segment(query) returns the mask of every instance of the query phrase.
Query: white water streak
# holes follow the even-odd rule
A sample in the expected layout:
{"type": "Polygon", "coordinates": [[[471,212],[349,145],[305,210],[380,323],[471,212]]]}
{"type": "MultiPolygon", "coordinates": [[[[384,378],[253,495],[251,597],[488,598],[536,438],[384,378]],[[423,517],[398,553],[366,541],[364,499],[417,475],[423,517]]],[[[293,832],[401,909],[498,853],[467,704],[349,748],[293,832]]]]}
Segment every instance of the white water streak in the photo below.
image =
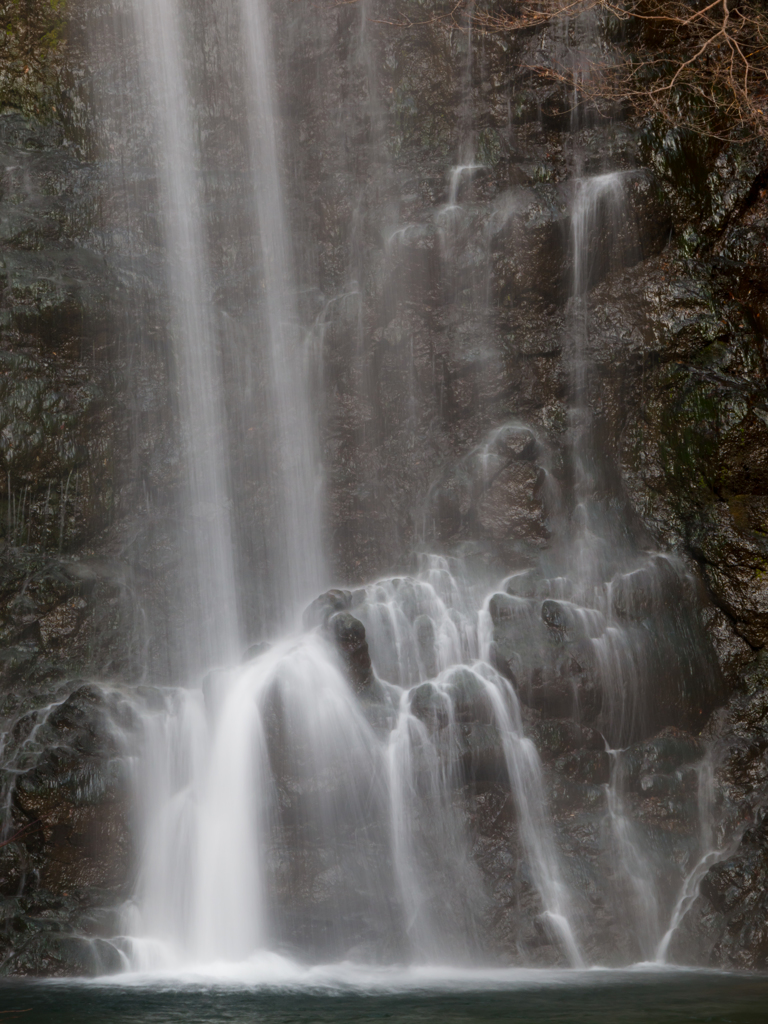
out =
{"type": "Polygon", "coordinates": [[[191,578],[184,591],[187,654],[190,670],[231,658],[239,649],[240,639],[229,504],[228,446],[221,375],[217,349],[216,326],[206,248],[203,198],[199,184],[199,155],[195,144],[196,132],[184,61],[184,24],[178,0],[135,0],[134,11],[142,56],[141,68],[155,124],[162,222],[166,243],[173,351],[179,380],[179,409],[186,471],[185,564],[191,578]]]}
{"type": "Polygon", "coordinates": [[[241,0],[239,7],[243,30],[246,65],[245,92],[251,153],[251,169],[264,275],[263,324],[278,433],[277,469],[280,482],[280,535],[274,539],[279,551],[274,579],[284,588],[279,598],[284,610],[283,625],[294,625],[303,605],[327,583],[322,538],[322,479],[311,391],[313,352],[303,340],[295,304],[291,247],[283,194],[276,103],[273,93],[273,45],[268,11],[263,0],[241,0]]]}

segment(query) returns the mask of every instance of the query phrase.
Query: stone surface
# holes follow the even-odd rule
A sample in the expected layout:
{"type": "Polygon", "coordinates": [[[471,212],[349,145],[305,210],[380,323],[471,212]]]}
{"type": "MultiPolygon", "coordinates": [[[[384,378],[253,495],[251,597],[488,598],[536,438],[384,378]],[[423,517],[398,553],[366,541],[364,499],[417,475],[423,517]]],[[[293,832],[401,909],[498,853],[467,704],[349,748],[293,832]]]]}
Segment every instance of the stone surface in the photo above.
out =
{"type": "Polygon", "coordinates": [[[82,685],[61,701],[19,717],[4,751],[6,759],[10,752],[18,774],[10,782],[11,812],[5,826],[9,841],[0,846],[0,893],[3,899],[0,932],[0,973],[57,976],[119,969],[120,959],[115,948],[99,938],[114,935],[117,906],[129,892],[131,857],[129,780],[117,730],[131,729],[131,713],[118,696],[91,685],[82,685]]]}

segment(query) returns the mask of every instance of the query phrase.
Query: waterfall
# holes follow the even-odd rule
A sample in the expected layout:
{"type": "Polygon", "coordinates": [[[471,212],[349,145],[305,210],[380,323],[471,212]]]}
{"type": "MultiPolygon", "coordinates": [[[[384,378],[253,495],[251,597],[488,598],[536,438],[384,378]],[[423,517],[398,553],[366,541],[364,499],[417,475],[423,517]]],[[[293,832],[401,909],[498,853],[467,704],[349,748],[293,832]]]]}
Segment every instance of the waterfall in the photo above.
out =
{"type": "MultiPolygon", "coordinates": [[[[474,36],[469,32],[458,163],[430,182],[430,209],[399,224],[400,201],[355,194],[339,294],[326,295],[308,272],[292,204],[296,153],[283,140],[277,26],[266,0],[192,7],[181,0],[130,0],[143,110],[149,111],[149,160],[156,185],[183,467],[177,545],[182,565],[176,584],[185,664],[169,674],[184,685],[139,687],[131,697],[138,726],[130,739],[137,859],[135,892],[124,909],[121,945],[134,969],[178,971],[277,955],[297,961],[477,965],[500,959],[581,967],[590,962],[589,935],[604,908],[617,905],[615,929],[638,956],[665,955],[670,933],[689,905],[701,870],[658,881],[653,854],[633,821],[620,748],[649,736],[675,701],[684,707],[693,679],[712,686],[711,668],[698,649],[692,579],[686,568],[628,527],[592,418],[589,292],[598,277],[635,259],[635,235],[627,197],[634,171],[582,174],[551,189],[566,232],[564,340],[568,401],[560,466],[543,423],[487,410],[502,355],[471,351],[472,374],[451,399],[472,411],[471,428],[435,446],[435,463],[456,465],[455,475],[407,463],[422,423],[416,349],[424,340],[408,328],[412,286],[438,297],[432,317],[448,350],[461,330],[480,333],[500,315],[489,268],[521,244],[523,216],[540,217],[539,198],[526,186],[481,199],[484,173],[471,99],[474,36]],[[609,863],[583,869],[570,857],[558,787],[564,759],[544,758],[533,738],[564,723],[590,757],[611,768],[584,798],[600,805],[609,863]],[[328,591],[334,558],[325,523],[332,447],[339,486],[333,499],[348,517],[338,548],[359,539],[367,562],[366,514],[399,544],[397,559],[371,554],[384,568],[353,589],[328,591]],[[514,531],[529,511],[509,525],[487,496],[505,472],[527,478],[540,510],[535,543],[519,543],[514,531]],[[412,488],[412,536],[391,521],[376,458],[394,435],[405,489],[412,488]],[[323,363],[336,313],[353,334],[344,388],[323,363]],[[211,147],[204,107],[220,75],[228,106],[227,143],[211,147]],[[336,436],[321,412],[331,400],[356,406],[347,436],[336,436]],[[371,329],[363,312],[368,289],[388,316],[384,327],[371,329]],[[491,845],[505,868],[494,889],[481,865],[491,845]],[[396,380],[389,409],[377,398],[377,373],[396,380]],[[362,251],[368,235],[383,240],[371,270],[362,251]],[[494,900],[514,923],[494,932],[494,900]],[[663,906],[673,890],[678,897],[670,919],[663,906]],[[476,823],[483,813],[493,819],[485,834],[476,823]]],[[[391,189],[394,161],[381,153],[384,120],[372,54],[361,44],[375,190],[391,189]]],[[[708,863],[712,807],[704,800],[697,864],[708,863]]],[[[366,3],[360,38],[373,30],[366,3]]]]}
{"type": "MultiPolygon", "coordinates": [[[[371,731],[330,652],[317,637],[284,642],[240,669],[222,670],[208,680],[204,692],[184,690],[171,695],[176,707],[166,705],[146,718],[145,745],[138,762],[138,789],[153,792],[152,807],[144,812],[142,872],[130,923],[132,958],[138,967],[176,966],[222,960],[243,961],[256,952],[293,939],[275,904],[275,890],[307,883],[292,872],[312,874],[307,865],[290,864],[299,843],[305,856],[312,857],[315,843],[322,855],[344,851],[344,831],[364,827],[372,805],[381,800],[381,763],[371,731]],[[299,792],[295,806],[286,806],[292,787],[309,785],[310,793],[299,792]]],[[[335,927],[344,931],[351,906],[334,907],[335,927]]],[[[374,860],[347,864],[350,888],[354,870],[372,871],[374,860]]],[[[381,887],[382,879],[367,879],[381,887]]]]}

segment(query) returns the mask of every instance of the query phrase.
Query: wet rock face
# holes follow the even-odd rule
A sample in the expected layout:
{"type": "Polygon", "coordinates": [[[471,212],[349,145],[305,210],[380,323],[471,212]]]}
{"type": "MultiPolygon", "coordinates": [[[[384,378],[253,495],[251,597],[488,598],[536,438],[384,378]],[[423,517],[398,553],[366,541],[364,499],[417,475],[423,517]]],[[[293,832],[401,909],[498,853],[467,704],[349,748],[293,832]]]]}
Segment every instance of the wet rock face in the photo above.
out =
{"type": "MultiPolygon", "coordinates": [[[[68,977],[119,969],[119,956],[106,939],[117,931],[113,908],[123,900],[131,866],[128,798],[115,730],[128,726],[112,697],[83,680],[134,680],[153,643],[141,626],[137,595],[163,592],[157,576],[148,587],[149,520],[142,521],[143,492],[159,497],[153,448],[163,407],[162,362],[124,322],[124,309],[134,303],[142,275],[124,269],[105,232],[110,176],[94,154],[93,114],[80,91],[84,73],[82,24],[88,4],[67,4],[67,48],[60,48],[56,31],[43,41],[47,52],[35,54],[27,73],[15,58],[2,66],[0,130],[0,676],[0,790],[0,972],[68,977]],[[128,355],[126,331],[134,338],[128,355]]],[[[19,18],[62,20],[49,4],[29,4],[19,11],[19,18]]],[[[171,458],[160,475],[172,480],[171,458]]]]}
{"type": "Polygon", "coordinates": [[[14,758],[18,773],[7,782],[11,814],[5,828],[11,841],[0,847],[2,922],[0,929],[0,973],[55,976],[115,970],[120,966],[117,951],[98,936],[110,936],[117,920],[110,911],[127,895],[131,864],[130,798],[126,768],[116,731],[132,727],[130,714],[122,709],[119,698],[86,684],[52,707],[30,712],[18,719],[3,753],[14,758]]]}
{"type": "Polygon", "coordinates": [[[738,685],[725,706],[713,715],[705,731],[706,740],[717,753],[715,784],[721,802],[720,827],[723,857],[703,875],[699,895],[681,926],[672,948],[673,955],[682,962],[707,964],[726,969],[765,969],[767,952],[765,925],[766,872],[768,868],[768,840],[765,821],[765,803],[768,796],[768,665],[764,653],[740,673],[738,685]]]}
{"type": "Polygon", "coordinates": [[[530,112],[545,108],[552,91],[523,70],[531,56],[522,42],[486,34],[477,53],[467,56],[458,37],[435,26],[416,28],[400,37],[362,25],[355,9],[342,18],[334,12],[292,26],[285,43],[290,94],[288,137],[308,140],[292,152],[305,195],[293,197],[302,220],[320,240],[320,267],[307,267],[328,305],[325,359],[336,400],[326,429],[335,555],[345,578],[364,581],[397,564],[414,535],[448,544],[472,538],[541,549],[552,537],[544,499],[542,464],[535,451],[485,450],[491,431],[515,421],[559,449],[569,386],[564,302],[573,285],[572,245],[575,194],[573,156],[577,149],[589,169],[621,171],[626,202],[617,217],[603,200],[590,236],[590,283],[598,284],[618,261],[632,265],[660,250],[668,239],[670,221],[664,196],[653,176],[633,167],[638,135],[626,126],[570,132],[567,119],[539,122],[530,112]],[[345,114],[341,131],[314,92],[301,86],[310,74],[345,114]],[[434,110],[453,109],[436,129],[434,110]],[[418,110],[419,141],[407,127],[418,110]],[[461,117],[483,126],[473,137],[461,117]],[[354,137],[354,167],[344,157],[354,137]],[[366,338],[366,356],[361,359],[360,330],[366,338]],[[463,153],[471,136],[476,152],[463,153]]]}
{"type": "MultiPolygon", "coordinates": [[[[124,767],[116,741],[110,742],[108,704],[101,692],[92,686],[82,686],[44,717],[44,722],[35,731],[34,742],[45,751],[37,764],[18,778],[14,788],[14,802],[26,824],[20,825],[36,837],[27,842],[41,845],[40,854],[44,865],[39,874],[40,885],[53,891],[84,886],[119,889],[125,881],[127,846],[124,767]]],[[[22,729],[27,723],[22,719],[17,728],[22,729]]]]}
{"type": "Polygon", "coordinates": [[[553,719],[571,717],[577,724],[598,729],[612,746],[619,747],[645,736],[666,724],[702,728],[710,711],[724,696],[723,684],[706,637],[686,607],[697,600],[690,579],[678,563],[655,556],[628,573],[619,573],[597,593],[584,594],[567,578],[547,579],[533,569],[512,574],[504,583],[505,591],[492,595],[488,607],[493,629],[491,655],[496,668],[513,683],[521,702],[553,719]]]}
{"type": "Polygon", "coordinates": [[[0,218],[3,253],[1,275],[2,338],[0,380],[0,451],[3,462],[3,499],[12,512],[5,518],[12,541],[21,544],[43,544],[61,548],[77,545],[109,522],[115,484],[115,432],[112,373],[105,361],[113,328],[118,283],[101,253],[93,250],[94,203],[103,188],[98,167],[79,161],[67,144],[61,126],[44,126],[21,115],[6,113],[0,120],[0,164],[3,168],[0,218]]]}
{"type": "Polygon", "coordinates": [[[768,831],[764,821],[747,829],[735,855],[712,868],[702,882],[700,904],[694,912],[697,919],[688,928],[699,926],[704,936],[716,930],[717,939],[709,954],[709,964],[725,969],[765,970],[768,960],[768,940],[766,887],[768,883],[768,831]],[[702,921],[705,913],[709,919],[702,921]]]}
{"type": "Polygon", "coordinates": [[[116,554],[108,532],[120,510],[126,451],[120,394],[122,374],[115,347],[120,285],[97,241],[103,178],[99,165],[83,159],[75,118],[66,124],[46,108],[31,116],[43,97],[71,112],[56,75],[77,74],[74,50],[68,72],[57,58],[44,65],[45,89],[15,92],[4,67],[3,91],[7,101],[9,86],[25,112],[5,109],[0,119],[0,487],[0,714],[3,724],[0,830],[0,969],[1,973],[63,976],[118,968],[116,951],[98,936],[111,934],[114,924],[107,909],[123,897],[129,867],[128,796],[111,727],[110,699],[81,681],[89,675],[129,675],[133,670],[135,608],[128,594],[132,571],[116,554]]]}
{"type": "Polygon", "coordinates": [[[349,591],[331,590],[317,598],[304,612],[304,624],[307,629],[319,626],[323,634],[338,653],[349,681],[357,693],[364,694],[372,687],[373,673],[364,624],[348,610],[354,605],[356,595],[349,591]]]}
{"type": "MultiPolygon", "coordinates": [[[[110,184],[103,162],[84,159],[85,145],[70,117],[83,113],[79,97],[59,83],[64,92],[41,120],[7,109],[0,118],[0,239],[0,530],[3,548],[0,569],[0,601],[3,607],[3,640],[11,652],[4,662],[8,682],[24,677],[41,683],[89,671],[128,676],[136,673],[136,594],[146,587],[147,556],[154,524],[141,516],[149,494],[162,506],[153,452],[163,399],[162,370],[156,353],[152,358],[123,315],[143,286],[140,273],[128,273],[106,240],[105,219],[110,184]],[[126,333],[134,335],[129,358],[126,333]]],[[[79,49],[73,44],[65,77],[82,73],[79,49]]],[[[81,7],[76,3],[71,9],[73,41],[80,30],[81,7]]],[[[174,476],[166,460],[165,481],[174,476]]]]}
{"type": "Polygon", "coordinates": [[[341,654],[356,692],[363,692],[372,686],[372,668],[364,624],[348,612],[337,612],[331,618],[328,624],[328,631],[341,654]]]}

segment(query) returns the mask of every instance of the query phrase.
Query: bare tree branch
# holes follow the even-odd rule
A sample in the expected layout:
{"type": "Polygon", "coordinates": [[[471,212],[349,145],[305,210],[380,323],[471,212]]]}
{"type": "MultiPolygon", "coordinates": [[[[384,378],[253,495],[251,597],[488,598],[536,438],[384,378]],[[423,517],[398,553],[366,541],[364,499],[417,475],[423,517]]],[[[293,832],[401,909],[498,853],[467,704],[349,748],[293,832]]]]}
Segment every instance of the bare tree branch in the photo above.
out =
{"type": "Polygon", "coordinates": [[[21,841],[43,828],[41,821],[34,821],[24,826],[13,834],[7,839],[0,841],[0,849],[13,843],[21,841]]]}
{"type": "MultiPolygon", "coordinates": [[[[738,131],[743,138],[768,134],[768,14],[748,0],[533,0],[518,2],[511,0],[460,0],[418,22],[398,8],[393,19],[381,23],[404,29],[431,24],[503,34],[518,33],[555,22],[576,24],[589,17],[624,27],[622,41],[603,40],[599,61],[583,57],[579,76],[571,65],[572,53],[566,46],[552,56],[550,67],[525,65],[533,73],[575,87],[581,101],[590,101],[599,107],[606,102],[629,104],[638,114],[654,114],[671,124],[682,125],[699,133],[726,139],[738,131]]],[[[351,4],[361,0],[335,0],[336,7],[351,4]]]]}

